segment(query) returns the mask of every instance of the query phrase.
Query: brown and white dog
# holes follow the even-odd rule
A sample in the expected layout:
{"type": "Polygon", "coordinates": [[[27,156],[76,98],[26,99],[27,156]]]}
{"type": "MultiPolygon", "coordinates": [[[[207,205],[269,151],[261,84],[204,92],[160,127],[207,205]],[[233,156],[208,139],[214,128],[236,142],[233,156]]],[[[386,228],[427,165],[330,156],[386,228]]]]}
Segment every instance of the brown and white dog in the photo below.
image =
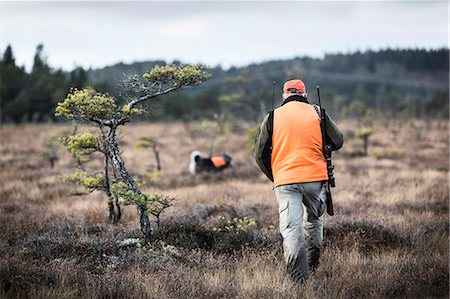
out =
{"type": "Polygon", "coordinates": [[[193,151],[191,154],[190,162],[189,166],[189,170],[192,175],[205,171],[212,171],[217,172],[233,166],[233,162],[231,157],[226,154],[219,156],[215,156],[207,158],[202,158],[200,151],[193,151]]]}

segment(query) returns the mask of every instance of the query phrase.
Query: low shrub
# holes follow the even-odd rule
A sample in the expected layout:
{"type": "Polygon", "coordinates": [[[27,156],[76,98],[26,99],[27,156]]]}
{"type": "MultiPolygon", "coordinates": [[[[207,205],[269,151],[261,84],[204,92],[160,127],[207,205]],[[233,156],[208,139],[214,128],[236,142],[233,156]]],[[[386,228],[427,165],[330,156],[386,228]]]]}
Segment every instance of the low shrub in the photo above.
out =
{"type": "Polygon", "coordinates": [[[156,238],[174,246],[189,249],[201,249],[218,253],[225,253],[230,254],[248,247],[266,247],[273,243],[278,242],[277,238],[267,233],[274,227],[264,228],[259,228],[254,218],[241,217],[227,218],[219,215],[217,224],[213,227],[207,228],[199,224],[198,220],[192,219],[181,222],[173,220],[167,221],[161,227],[157,233],[156,238]]]}
{"type": "Polygon", "coordinates": [[[335,246],[341,249],[345,248],[348,249],[356,247],[358,251],[368,254],[407,246],[412,243],[407,238],[402,236],[398,233],[380,224],[372,222],[356,221],[354,222],[342,222],[330,227],[325,228],[325,244],[335,246]]]}

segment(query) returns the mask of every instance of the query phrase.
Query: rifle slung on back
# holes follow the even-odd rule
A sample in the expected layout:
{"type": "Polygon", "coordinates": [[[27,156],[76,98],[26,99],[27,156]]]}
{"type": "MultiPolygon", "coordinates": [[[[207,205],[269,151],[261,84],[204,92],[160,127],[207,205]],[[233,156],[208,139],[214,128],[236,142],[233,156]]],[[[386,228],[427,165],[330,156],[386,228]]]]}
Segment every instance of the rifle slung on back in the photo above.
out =
{"type": "Polygon", "coordinates": [[[317,86],[318,101],[319,105],[321,122],[321,126],[323,149],[323,153],[326,160],[327,166],[327,170],[328,180],[325,187],[327,194],[326,208],[327,212],[330,216],[334,216],[334,211],[332,197],[330,188],[335,186],[334,170],[334,166],[332,160],[332,145],[326,143],[326,124],[325,109],[321,106],[320,91],[319,86],[317,86]]]}

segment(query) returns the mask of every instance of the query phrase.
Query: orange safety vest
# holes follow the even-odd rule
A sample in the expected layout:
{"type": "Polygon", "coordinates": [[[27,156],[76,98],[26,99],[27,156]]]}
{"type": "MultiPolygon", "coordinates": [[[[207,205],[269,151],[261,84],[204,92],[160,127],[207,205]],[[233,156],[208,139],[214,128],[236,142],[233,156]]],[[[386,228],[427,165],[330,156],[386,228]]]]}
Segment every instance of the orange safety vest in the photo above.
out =
{"type": "Polygon", "coordinates": [[[226,165],[226,163],[225,159],[221,156],[215,156],[210,158],[212,162],[216,168],[219,168],[225,165],[226,165]]]}
{"type": "Polygon", "coordinates": [[[327,180],[327,176],[326,161],[323,154],[322,147],[322,137],[320,125],[320,118],[312,105],[297,101],[292,101],[274,110],[272,145],[272,158],[271,162],[274,181],[274,186],[296,183],[313,182],[327,180]]]}

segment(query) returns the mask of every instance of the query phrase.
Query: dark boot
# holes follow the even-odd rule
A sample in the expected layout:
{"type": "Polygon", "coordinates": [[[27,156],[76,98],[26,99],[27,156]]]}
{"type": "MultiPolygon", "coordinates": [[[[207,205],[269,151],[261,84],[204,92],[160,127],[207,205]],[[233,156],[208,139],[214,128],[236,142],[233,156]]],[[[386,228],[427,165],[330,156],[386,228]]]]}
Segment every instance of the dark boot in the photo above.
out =
{"type": "Polygon", "coordinates": [[[308,267],[311,272],[314,272],[317,268],[319,264],[320,254],[320,248],[310,248],[308,252],[308,267]]]}

